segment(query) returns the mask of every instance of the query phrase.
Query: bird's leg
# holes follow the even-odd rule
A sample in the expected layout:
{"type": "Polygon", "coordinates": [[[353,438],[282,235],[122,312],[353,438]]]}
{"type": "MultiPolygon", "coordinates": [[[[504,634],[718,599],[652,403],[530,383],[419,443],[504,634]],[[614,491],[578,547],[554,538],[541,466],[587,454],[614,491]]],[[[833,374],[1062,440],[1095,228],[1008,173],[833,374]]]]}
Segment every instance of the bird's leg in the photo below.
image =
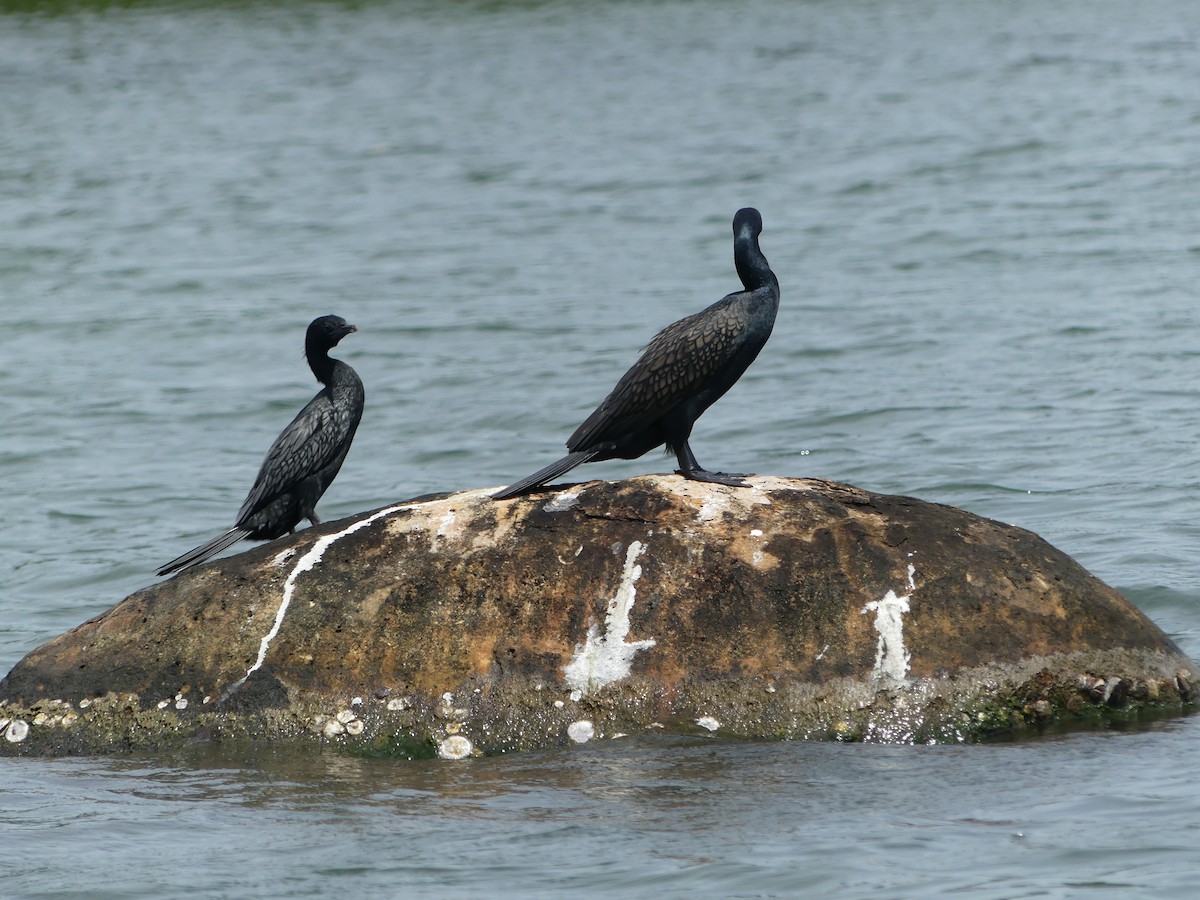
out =
{"type": "Polygon", "coordinates": [[[676,472],[691,480],[721,484],[738,487],[749,487],[750,485],[741,479],[753,473],[732,473],[710,472],[701,467],[690,448],[689,444],[686,440],[681,442],[674,448],[680,467],[676,472]]]}
{"type": "Polygon", "coordinates": [[[310,512],[307,516],[308,519],[313,526],[317,526],[321,524],[321,521],[314,510],[310,512]]]}

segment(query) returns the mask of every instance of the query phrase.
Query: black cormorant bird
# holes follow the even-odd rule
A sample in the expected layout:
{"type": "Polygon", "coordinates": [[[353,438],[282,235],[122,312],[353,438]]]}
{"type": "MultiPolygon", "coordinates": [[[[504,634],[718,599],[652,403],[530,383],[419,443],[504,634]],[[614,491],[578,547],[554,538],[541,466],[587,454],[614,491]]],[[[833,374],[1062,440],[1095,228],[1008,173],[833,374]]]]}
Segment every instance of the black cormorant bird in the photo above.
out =
{"type": "Polygon", "coordinates": [[[365,395],[361,380],[351,367],[328,353],[345,336],[358,330],[340,317],[331,315],[315,318],[306,331],[305,356],[317,380],[324,386],[273,442],[231,529],[164,565],[157,573],[161,576],[199,564],[242,539],[269,540],[292,532],[303,517],[314,525],[321,524],[314,507],[335,478],[347,454],[362,415],[365,395]]]}
{"type": "Polygon", "coordinates": [[[739,209],[733,220],[735,266],[745,290],[732,293],[706,309],[669,325],[653,338],[639,360],[625,374],[605,400],[567,440],[568,455],[493,495],[498,500],[518,496],[584,463],[615,458],[634,459],[663,444],[678,457],[679,473],[690,479],[744,487],[743,476],[703,470],[687,442],[696,419],[737,381],[760,351],[771,334],[779,303],[779,284],[758,244],[763,222],[756,208],[739,209]]]}

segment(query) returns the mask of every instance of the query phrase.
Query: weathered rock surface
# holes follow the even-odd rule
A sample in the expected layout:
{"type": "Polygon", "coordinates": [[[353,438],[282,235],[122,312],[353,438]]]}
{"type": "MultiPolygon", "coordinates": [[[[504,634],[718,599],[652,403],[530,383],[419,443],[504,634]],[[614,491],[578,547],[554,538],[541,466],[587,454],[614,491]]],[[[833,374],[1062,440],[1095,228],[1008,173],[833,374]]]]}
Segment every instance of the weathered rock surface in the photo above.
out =
{"type": "Polygon", "coordinates": [[[1152,622],[1114,591],[1035,535],[952,508],[821,481],[759,477],[745,490],[656,475],[615,483],[594,482],[499,503],[480,490],[415,500],[309,530],[195,569],[133,594],[112,609],[28,654],[0,684],[0,753],[116,752],[171,747],[191,741],[334,744],[367,753],[458,756],[595,741],[649,729],[763,738],[823,738],[906,742],[957,741],[1044,725],[1191,708],[1194,665],[1152,622]]]}

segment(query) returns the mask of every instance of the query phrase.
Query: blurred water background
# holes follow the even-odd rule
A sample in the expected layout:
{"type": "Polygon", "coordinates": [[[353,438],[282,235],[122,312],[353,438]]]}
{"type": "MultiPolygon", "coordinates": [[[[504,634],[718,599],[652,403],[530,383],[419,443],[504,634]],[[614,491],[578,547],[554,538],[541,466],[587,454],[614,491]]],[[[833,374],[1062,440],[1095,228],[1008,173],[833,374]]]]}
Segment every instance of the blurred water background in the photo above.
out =
{"type": "MultiPolygon", "coordinates": [[[[1187,2],[891,0],[887,2],[229,2],[93,3],[0,1],[0,669],[151,581],[155,567],[229,525],[272,438],[317,388],[302,360],[303,328],[316,314],[340,313],[362,329],[338,348],[367,384],[368,408],[346,466],[320,507],[326,521],[430,491],[505,484],[549,461],[657,329],[736,288],[729,220],[740,205],[763,211],[762,245],[783,286],[775,335],[744,379],[698,423],[692,446],[708,468],[827,478],[946,503],[1034,530],[1132,598],[1194,657],[1200,656],[1196,445],[1200,371],[1195,290],[1200,250],[1200,6],[1187,2]]],[[[452,764],[306,757],[0,760],[0,897],[440,896],[885,897],[1190,897],[1200,876],[1200,718],[1144,726],[972,747],[897,747],[636,739],[574,750],[452,764]]],[[[587,478],[671,470],[672,459],[592,464],[587,478]]]]}

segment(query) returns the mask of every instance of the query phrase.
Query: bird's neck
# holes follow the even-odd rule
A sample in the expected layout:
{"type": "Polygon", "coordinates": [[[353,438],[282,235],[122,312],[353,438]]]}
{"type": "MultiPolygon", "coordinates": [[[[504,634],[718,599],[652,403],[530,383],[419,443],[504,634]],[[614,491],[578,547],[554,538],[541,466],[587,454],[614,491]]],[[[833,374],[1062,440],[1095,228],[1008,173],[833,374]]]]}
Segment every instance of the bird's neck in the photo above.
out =
{"type": "Polygon", "coordinates": [[[735,243],[734,252],[736,269],[745,289],[750,292],[769,285],[777,285],[777,280],[759,246],[756,238],[750,234],[738,235],[735,243]]]}
{"type": "Polygon", "coordinates": [[[309,345],[306,349],[306,358],[315,377],[322,384],[328,385],[333,376],[337,361],[328,355],[328,347],[309,345]]]}

